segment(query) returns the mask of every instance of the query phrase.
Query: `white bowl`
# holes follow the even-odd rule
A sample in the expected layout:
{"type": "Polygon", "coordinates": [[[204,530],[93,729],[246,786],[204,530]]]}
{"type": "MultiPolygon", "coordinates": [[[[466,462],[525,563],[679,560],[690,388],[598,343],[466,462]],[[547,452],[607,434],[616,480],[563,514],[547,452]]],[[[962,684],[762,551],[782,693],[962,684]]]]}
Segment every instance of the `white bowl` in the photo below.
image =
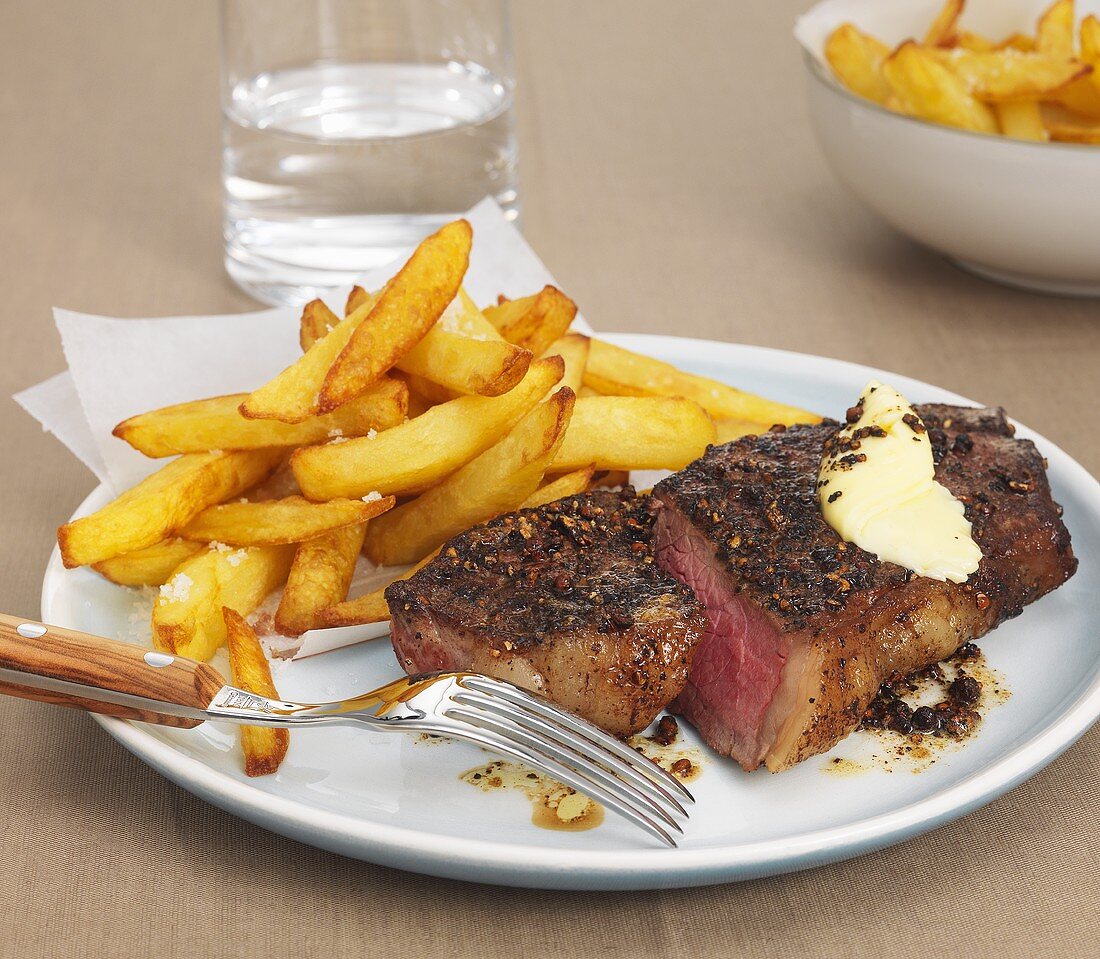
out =
{"type": "MultiPolygon", "coordinates": [[[[1035,291],[1082,296],[1100,296],[1100,146],[1055,143],[1034,143],[956,129],[897,114],[842,88],[820,58],[819,40],[846,19],[863,26],[852,7],[868,7],[867,0],[855,5],[848,0],[825,0],[800,21],[796,34],[806,51],[809,115],[818,142],[835,174],[868,206],[900,232],[956,261],[960,266],[986,278],[1035,291]]],[[[885,7],[914,7],[896,0],[879,0],[877,14],[885,7]]]]}

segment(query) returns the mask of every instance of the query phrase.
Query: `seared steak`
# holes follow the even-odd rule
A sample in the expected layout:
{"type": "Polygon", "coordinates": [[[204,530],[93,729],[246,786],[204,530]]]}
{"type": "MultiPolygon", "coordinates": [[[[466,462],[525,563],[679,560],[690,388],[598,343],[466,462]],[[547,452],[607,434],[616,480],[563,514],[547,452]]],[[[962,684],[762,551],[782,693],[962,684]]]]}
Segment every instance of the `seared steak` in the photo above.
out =
{"type": "Polygon", "coordinates": [[[665,506],[657,515],[657,562],[694,590],[707,611],[708,626],[685,689],[671,707],[691,721],[714,748],[752,770],[763,762],[774,772],[828,749],[853,730],[882,681],[893,671],[906,672],[940,660],[1065,582],[1077,568],[1068,533],[1051,498],[1043,460],[1031,442],[1015,439],[1002,410],[929,405],[916,407],[930,432],[938,480],[963,502],[984,557],[977,571],[963,585],[921,578],[841,540],[821,515],[815,486],[824,442],[839,426],[834,422],[776,430],[710,449],[702,458],[658,484],[653,493],[665,506]]]}
{"type": "Polygon", "coordinates": [[[394,649],[403,668],[410,674],[442,670],[470,670],[505,679],[544,696],[621,737],[644,728],[684,687],[694,651],[706,623],[692,592],[656,565],[651,547],[656,504],[628,488],[622,492],[596,491],[503,516],[460,534],[443,547],[439,556],[408,580],[392,584],[386,591],[394,649]]]}

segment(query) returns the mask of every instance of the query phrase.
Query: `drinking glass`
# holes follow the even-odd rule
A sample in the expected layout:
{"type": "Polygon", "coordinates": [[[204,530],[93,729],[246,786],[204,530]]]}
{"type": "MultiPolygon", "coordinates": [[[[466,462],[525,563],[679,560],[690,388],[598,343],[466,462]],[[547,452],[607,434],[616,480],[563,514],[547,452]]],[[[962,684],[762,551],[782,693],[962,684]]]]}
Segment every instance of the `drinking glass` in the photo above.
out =
{"type": "Polygon", "coordinates": [[[518,218],[517,159],[513,125],[513,70],[506,0],[221,0],[225,268],[234,281],[251,295],[267,303],[298,303],[354,282],[362,272],[387,263],[487,195],[494,197],[510,219],[518,218]]]}

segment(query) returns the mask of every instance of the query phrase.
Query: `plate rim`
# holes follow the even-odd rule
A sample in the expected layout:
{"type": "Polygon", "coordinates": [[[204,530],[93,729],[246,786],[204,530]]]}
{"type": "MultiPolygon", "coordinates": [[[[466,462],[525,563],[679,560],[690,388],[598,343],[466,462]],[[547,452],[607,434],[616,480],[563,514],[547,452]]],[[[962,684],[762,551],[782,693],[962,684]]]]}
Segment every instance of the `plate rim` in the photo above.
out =
{"type": "MultiPolygon", "coordinates": [[[[991,802],[1046,766],[1074,744],[1100,716],[1100,673],[1052,721],[1016,747],[969,776],[925,798],[858,821],[781,839],[670,850],[640,846],[636,849],[589,850],[449,836],[358,818],[276,795],[235,778],[181,752],[142,727],[125,720],[93,714],[93,719],[127,750],[179,786],[237,816],[276,833],[350,857],[431,875],[506,885],[544,888],[621,890],[706,885],[799,870],[857,856],[920,835],[991,802]]],[[[935,390],[950,403],[983,405],[921,380],[845,360],[754,345],[654,334],[612,333],[599,336],[659,356],[661,343],[690,349],[738,353],[750,362],[752,357],[822,365],[852,375],[886,379],[908,390],[913,386],[935,390]]],[[[1100,512],[1100,483],[1063,449],[1015,420],[1020,436],[1038,441],[1048,461],[1056,461],[1061,481],[1100,512]]],[[[62,563],[55,545],[43,576],[41,607],[43,621],[51,622],[54,597],[64,591],[62,563]]],[[[84,499],[73,515],[80,515],[108,496],[105,484],[100,484],[84,499]]]]}

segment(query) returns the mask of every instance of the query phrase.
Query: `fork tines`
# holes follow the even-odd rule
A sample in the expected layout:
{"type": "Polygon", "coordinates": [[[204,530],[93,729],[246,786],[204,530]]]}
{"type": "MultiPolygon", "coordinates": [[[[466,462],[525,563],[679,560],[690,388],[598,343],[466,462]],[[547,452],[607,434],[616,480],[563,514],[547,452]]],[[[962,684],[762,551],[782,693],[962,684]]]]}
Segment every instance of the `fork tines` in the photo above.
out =
{"type": "Polygon", "coordinates": [[[567,785],[600,802],[650,832],[670,846],[677,845],[668,830],[683,831],[676,818],[689,816],[682,801],[695,802],[689,791],[675,776],[606,732],[513,685],[486,677],[466,674],[457,681],[461,689],[449,697],[458,708],[449,707],[446,715],[476,727],[488,745],[548,772],[567,785]]]}

